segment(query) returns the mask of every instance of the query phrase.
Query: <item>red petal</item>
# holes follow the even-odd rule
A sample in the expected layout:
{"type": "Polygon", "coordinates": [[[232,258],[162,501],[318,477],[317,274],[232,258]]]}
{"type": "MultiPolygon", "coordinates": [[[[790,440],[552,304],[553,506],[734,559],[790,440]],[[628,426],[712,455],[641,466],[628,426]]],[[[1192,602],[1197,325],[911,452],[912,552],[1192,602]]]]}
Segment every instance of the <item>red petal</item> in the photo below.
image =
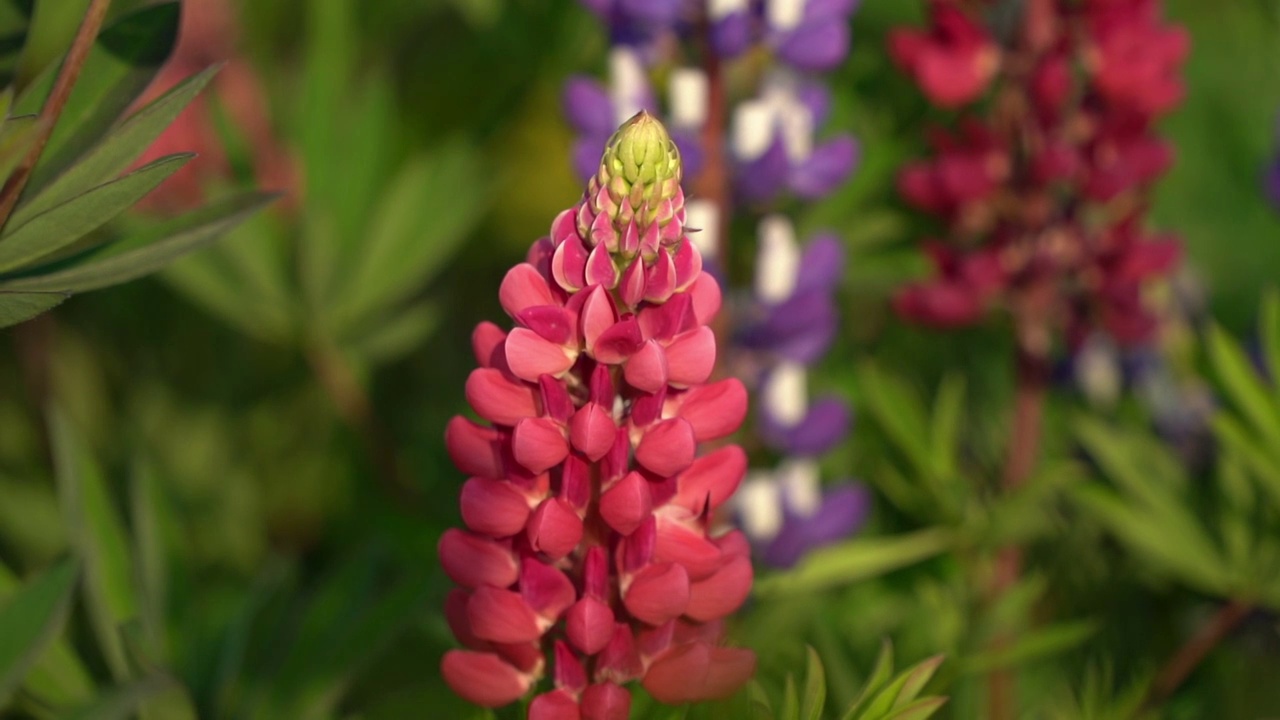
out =
{"type": "Polygon", "coordinates": [[[506,367],[505,354],[502,345],[506,337],[506,332],[491,322],[485,321],[478,324],[473,332],[471,337],[472,347],[477,363],[483,367],[497,367],[502,370],[506,367]]]}
{"type": "Polygon", "coordinates": [[[543,632],[535,612],[517,592],[481,585],[473,594],[468,604],[468,617],[472,631],[478,638],[503,643],[517,643],[530,642],[539,639],[543,632]]]}
{"type": "Polygon", "coordinates": [[[734,377],[708,385],[694,388],[681,397],[678,415],[692,426],[695,439],[700,442],[723,438],[736,431],[745,418],[748,400],[746,390],[740,381],[734,377]]]}
{"type": "Polygon", "coordinates": [[[512,448],[516,461],[533,473],[541,473],[563,462],[569,452],[569,444],[561,425],[548,418],[525,418],[516,425],[513,433],[512,448]]]}
{"type": "Polygon", "coordinates": [[[568,422],[574,411],[573,401],[563,381],[558,380],[548,375],[544,375],[539,380],[539,385],[542,402],[543,413],[547,416],[560,422],[568,422]]]}
{"type": "Polygon", "coordinates": [[[671,296],[670,300],[663,304],[644,308],[637,316],[645,339],[654,339],[662,341],[670,340],[683,331],[691,329],[697,324],[693,309],[693,297],[686,292],[671,296]]]}
{"type": "Polygon", "coordinates": [[[559,213],[553,222],[550,231],[550,240],[557,246],[577,235],[575,208],[570,208],[559,213]]]}
{"type": "Polygon", "coordinates": [[[556,640],[554,650],[555,663],[554,670],[554,683],[557,688],[570,691],[576,695],[584,690],[587,684],[587,676],[582,664],[568,645],[562,640],[556,640]]]}
{"type": "Polygon", "coordinates": [[[500,479],[504,474],[502,455],[503,434],[495,429],[481,426],[462,416],[456,416],[450,420],[446,428],[445,437],[446,446],[450,456],[456,467],[466,474],[500,479]]]}
{"type": "Polygon", "coordinates": [[[557,305],[542,305],[530,307],[518,313],[515,319],[523,326],[533,331],[546,340],[557,345],[566,345],[573,336],[574,329],[572,316],[564,307],[557,305]]]}
{"type": "Polygon", "coordinates": [[[550,498],[542,503],[535,512],[527,527],[528,538],[534,549],[544,553],[553,560],[558,560],[573,550],[582,538],[583,530],[582,520],[564,500],[557,498],[550,498]]]}
{"type": "Polygon", "coordinates": [[[522,569],[520,579],[520,592],[529,606],[547,621],[554,622],[576,600],[576,594],[573,584],[564,573],[533,558],[525,558],[522,562],[522,569]]]}
{"type": "Polygon", "coordinates": [[[611,528],[624,535],[630,535],[652,513],[651,500],[647,482],[638,472],[631,472],[603,493],[600,500],[599,508],[601,515],[611,528]]]}
{"type": "Polygon", "coordinates": [[[747,471],[747,460],[745,452],[739,446],[731,445],[719,449],[695,460],[691,466],[679,475],[677,482],[677,493],[673,501],[685,508],[692,514],[701,515],[705,510],[704,505],[710,500],[711,510],[718,508],[732,496],[739,486],[747,471]]]}
{"type": "Polygon", "coordinates": [[[476,649],[488,649],[488,642],[475,636],[471,628],[467,612],[470,595],[468,591],[458,588],[454,588],[447,595],[445,605],[445,614],[446,620],[455,638],[465,646],[476,649]]]}
{"type": "Polygon", "coordinates": [[[670,373],[670,383],[676,387],[687,387],[705,382],[710,376],[714,366],[716,357],[716,340],[714,334],[709,327],[703,326],[692,331],[681,334],[666,348],[666,358],[670,373]]]}
{"type": "Polygon", "coordinates": [[[691,580],[702,580],[714,573],[723,563],[723,557],[720,549],[709,540],[703,532],[689,528],[680,523],[658,516],[654,561],[671,562],[683,566],[691,580]]]}
{"type": "Polygon", "coordinates": [[[575,234],[566,239],[563,243],[556,247],[551,260],[552,275],[558,285],[566,291],[575,292],[586,287],[585,274],[588,252],[580,238],[575,234]]]}
{"type": "Polygon", "coordinates": [[[674,475],[686,469],[693,461],[696,450],[695,428],[683,418],[673,418],[657,423],[649,428],[635,450],[636,461],[645,468],[663,477],[674,475]]]}
{"type": "Polygon", "coordinates": [[[703,262],[701,254],[692,242],[686,238],[682,242],[674,257],[674,261],[676,272],[676,292],[684,291],[695,281],[702,270],[703,262]]]}
{"type": "Polygon", "coordinates": [[[541,375],[546,374],[558,377],[573,366],[575,359],[568,354],[563,346],[550,342],[528,328],[516,327],[508,336],[505,345],[507,362],[513,374],[522,379],[535,383],[541,375]]]}
{"type": "Polygon", "coordinates": [[[698,323],[704,325],[708,324],[720,310],[722,299],[720,287],[714,277],[704,271],[697,278],[688,290],[693,302],[693,310],[698,323]]]}
{"type": "Polygon", "coordinates": [[[692,583],[690,589],[690,600],[684,614],[690,618],[703,622],[725,617],[738,609],[749,595],[753,577],[751,562],[745,557],[739,556],[732,558],[712,575],[703,580],[692,583]]]}
{"type": "Polygon", "coordinates": [[[584,597],[572,606],[567,613],[565,627],[568,638],[575,648],[587,655],[593,655],[602,651],[612,638],[615,618],[609,606],[594,597],[584,597]]]}
{"type": "Polygon", "coordinates": [[[442,567],[450,578],[459,585],[470,588],[485,586],[507,587],[513,584],[518,576],[518,565],[511,551],[491,540],[454,528],[446,531],[438,543],[438,553],[442,567]]]}
{"type": "Polygon", "coordinates": [[[463,699],[483,707],[496,708],[518,700],[530,688],[531,680],[495,654],[452,649],[444,655],[441,665],[441,673],[447,684],[463,699]]]}
{"type": "Polygon", "coordinates": [[[588,343],[587,347],[588,351],[597,361],[607,364],[621,364],[631,355],[639,350],[643,343],[643,338],[637,321],[631,316],[616,323],[600,334],[594,345],[588,343]]]}
{"type": "Polygon", "coordinates": [[[570,435],[573,446],[585,455],[593,462],[599,461],[612,447],[617,431],[617,427],[610,413],[596,403],[592,402],[585,405],[574,414],[570,424],[570,435]]]}
{"type": "Polygon", "coordinates": [[[689,602],[689,577],[683,566],[671,563],[649,565],[635,575],[624,595],[624,605],[632,616],[650,625],[660,625],[683,614],[689,602]]]}
{"type": "Polygon", "coordinates": [[[675,291],[677,281],[675,265],[669,253],[663,248],[658,254],[654,263],[648,270],[646,274],[646,281],[645,300],[656,303],[665,302],[675,291]]]}
{"type": "Polygon", "coordinates": [[[460,496],[461,514],[468,527],[473,531],[495,537],[504,537],[517,534],[523,529],[531,512],[528,499],[508,482],[473,476],[464,483],[460,496]]]}
{"type": "Polygon", "coordinates": [[[667,385],[668,379],[668,359],[663,349],[655,340],[649,340],[643,344],[637,352],[627,359],[624,369],[624,378],[628,384],[646,393],[655,393],[667,385]]]}
{"type": "Polygon", "coordinates": [[[533,387],[510,378],[499,370],[490,368],[479,368],[472,371],[467,380],[465,387],[466,398],[471,407],[483,418],[498,425],[515,425],[520,419],[538,416],[537,395],[533,387]]]}
{"type": "Polygon", "coordinates": [[[589,285],[598,285],[611,290],[618,284],[619,274],[608,249],[603,245],[599,245],[593,249],[588,258],[585,273],[585,282],[589,285]]]}
{"type": "Polygon", "coordinates": [[[672,648],[650,665],[642,680],[642,685],[658,701],[668,704],[682,704],[700,699],[707,684],[710,661],[710,647],[703,643],[692,643],[672,648]]]}
{"type": "Polygon", "coordinates": [[[605,289],[597,286],[589,290],[580,315],[581,331],[585,347],[590,351],[595,345],[601,335],[615,324],[618,318],[611,297],[605,289]]]}
{"type": "Polygon", "coordinates": [[[646,286],[645,269],[642,261],[637,258],[624,270],[619,285],[619,296],[625,306],[629,308],[633,308],[640,304],[644,298],[646,286]]]}
{"type": "Polygon", "coordinates": [[[527,720],[581,720],[578,704],[570,694],[561,690],[556,690],[536,696],[530,704],[528,709],[527,720]]]}
{"type": "Polygon", "coordinates": [[[581,700],[581,720],[626,720],[630,717],[631,701],[630,693],[625,689],[612,683],[603,683],[590,686],[583,694],[581,700]]]}
{"type": "Polygon", "coordinates": [[[525,309],[535,306],[558,304],[546,280],[535,267],[527,263],[520,263],[507,272],[499,291],[499,298],[503,307],[510,316],[514,318],[525,309]]]}
{"type": "Polygon", "coordinates": [[[608,643],[598,656],[595,671],[595,679],[600,680],[607,680],[618,683],[625,683],[641,675],[644,669],[640,656],[636,647],[634,636],[628,624],[619,622],[614,625],[613,634],[608,643]]]}

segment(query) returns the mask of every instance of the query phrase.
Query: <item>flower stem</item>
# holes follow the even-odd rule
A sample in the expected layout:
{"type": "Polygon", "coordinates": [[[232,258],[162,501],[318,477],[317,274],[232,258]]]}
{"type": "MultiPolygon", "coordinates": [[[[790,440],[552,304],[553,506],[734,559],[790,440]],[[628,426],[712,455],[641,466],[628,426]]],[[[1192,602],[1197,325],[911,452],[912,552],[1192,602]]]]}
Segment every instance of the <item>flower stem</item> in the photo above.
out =
{"type": "MultiPolygon", "coordinates": [[[[1045,398],[1049,375],[1048,363],[1044,355],[1021,344],[1016,359],[1016,384],[1010,441],[1002,478],[1002,489],[1004,496],[1013,493],[1023,486],[1033,471],[1038,457],[1042,432],[1045,398]]],[[[1011,668],[995,670],[988,679],[989,717],[993,720],[1013,720],[1016,716],[1016,679],[1011,668]]],[[[991,603],[1003,596],[1017,583],[1021,570],[1021,547],[1010,545],[999,550],[990,595],[991,603]]],[[[1012,646],[1013,636],[1003,633],[993,641],[993,651],[999,652],[1012,646]]]]}
{"type": "Polygon", "coordinates": [[[1150,710],[1168,700],[1213,649],[1251,613],[1253,606],[1249,603],[1236,599],[1225,604],[1201,626],[1197,633],[1187,640],[1161,668],[1152,683],[1142,706],[1143,710],[1150,710]]]}
{"type": "Polygon", "coordinates": [[[105,19],[111,0],[91,0],[90,4],[58,73],[53,86],[39,114],[37,134],[31,148],[9,177],[0,191],[0,228],[8,220],[51,136],[54,128],[69,98],[76,81],[105,19]]]}

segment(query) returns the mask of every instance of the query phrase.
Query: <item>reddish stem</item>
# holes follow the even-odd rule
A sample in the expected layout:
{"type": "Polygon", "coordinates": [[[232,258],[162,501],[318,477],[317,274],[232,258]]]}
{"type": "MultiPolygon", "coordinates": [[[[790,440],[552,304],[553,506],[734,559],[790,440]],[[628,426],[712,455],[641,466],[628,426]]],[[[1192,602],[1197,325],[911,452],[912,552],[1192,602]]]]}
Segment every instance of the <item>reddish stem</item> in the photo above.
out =
{"type": "Polygon", "coordinates": [[[1253,606],[1240,600],[1232,600],[1220,608],[1161,668],[1149,689],[1142,708],[1149,710],[1161,704],[1171,697],[1212,650],[1251,613],[1253,606]]]}
{"type": "MultiPolygon", "coordinates": [[[[730,277],[730,248],[728,228],[731,214],[730,179],[725,138],[725,130],[728,120],[726,91],[723,67],[710,39],[711,26],[709,19],[704,18],[701,27],[701,45],[703,70],[707,78],[707,112],[700,139],[705,158],[704,165],[694,184],[695,196],[711,202],[716,212],[715,237],[711,238],[723,277],[727,283],[730,277]]],[[[730,320],[727,307],[723,307],[711,324],[719,347],[726,347],[730,336],[730,320]]],[[[724,375],[721,359],[722,355],[717,355],[717,375],[724,375]]]]}

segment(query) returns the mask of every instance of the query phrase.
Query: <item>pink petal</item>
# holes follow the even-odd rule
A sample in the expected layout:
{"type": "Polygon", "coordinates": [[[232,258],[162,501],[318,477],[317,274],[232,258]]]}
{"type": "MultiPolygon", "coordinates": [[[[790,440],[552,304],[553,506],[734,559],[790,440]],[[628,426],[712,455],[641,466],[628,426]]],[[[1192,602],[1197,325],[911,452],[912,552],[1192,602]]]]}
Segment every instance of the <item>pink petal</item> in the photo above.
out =
{"type": "Polygon", "coordinates": [[[709,327],[703,326],[692,331],[681,334],[666,348],[666,357],[670,372],[670,382],[674,387],[687,387],[705,382],[710,376],[714,366],[716,357],[716,340],[714,334],[709,327]]]}
{"type": "Polygon", "coordinates": [[[517,326],[508,336],[505,344],[507,361],[513,374],[522,379],[535,383],[541,375],[546,374],[558,377],[573,366],[575,359],[560,345],[550,342],[531,330],[517,326]]]}
{"type": "Polygon", "coordinates": [[[505,311],[513,318],[526,309],[534,306],[558,304],[546,280],[533,265],[522,263],[508,270],[499,290],[499,299],[505,311]]]}
{"type": "Polygon", "coordinates": [[[524,643],[496,643],[492,644],[494,650],[506,661],[522,672],[529,674],[535,679],[541,675],[546,662],[540,642],[533,641],[524,643]]]}
{"type": "Polygon", "coordinates": [[[567,613],[565,627],[568,638],[575,648],[587,655],[593,655],[603,650],[612,637],[615,618],[612,611],[607,604],[593,597],[584,597],[572,606],[567,613]]]}
{"type": "Polygon", "coordinates": [[[696,319],[693,313],[692,297],[686,292],[671,296],[670,300],[663,304],[644,308],[637,316],[644,338],[665,341],[670,340],[683,331],[696,327],[696,319]]]}
{"type": "Polygon", "coordinates": [[[557,345],[566,345],[573,336],[573,319],[563,306],[555,305],[542,305],[529,307],[523,310],[515,316],[516,321],[521,325],[533,331],[546,340],[557,345]]]}
{"type": "Polygon", "coordinates": [[[620,364],[640,349],[644,341],[638,323],[634,317],[627,317],[613,325],[599,335],[594,344],[588,343],[587,350],[599,362],[612,365],[620,364]]]}
{"type": "Polygon", "coordinates": [[[528,605],[539,615],[547,621],[553,623],[576,600],[576,592],[572,583],[564,573],[531,557],[527,557],[522,561],[520,581],[520,592],[528,605]]]}
{"type": "Polygon", "coordinates": [[[721,550],[707,538],[703,532],[694,530],[676,522],[659,517],[657,529],[654,559],[658,562],[671,562],[683,566],[691,580],[702,580],[714,573],[724,562],[721,550]]]}
{"type": "Polygon", "coordinates": [[[587,676],[582,664],[569,646],[562,640],[556,640],[554,650],[555,663],[554,670],[554,682],[556,687],[577,694],[584,690],[587,684],[587,676]]]}
{"type": "Polygon", "coordinates": [[[542,237],[531,245],[526,255],[525,262],[533,266],[544,277],[550,277],[550,262],[556,246],[549,237],[542,237]]]}
{"type": "Polygon", "coordinates": [[[636,461],[645,468],[663,477],[674,475],[686,469],[694,459],[696,449],[695,428],[683,418],[672,418],[658,423],[648,428],[635,451],[636,461]]]}
{"type": "Polygon", "coordinates": [[[675,265],[669,253],[664,249],[660,250],[654,263],[648,270],[646,274],[646,283],[645,300],[656,303],[665,302],[675,291],[677,279],[675,265]]]}
{"type": "Polygon", "coordinates": [[[468,605],[468,618],[473,631],[478,638],[501,643],[518,643],[534,641],[541,637],[543,631],[538,621],[538,616],[517,592],[482,585],[473,593],[468,605]]]}
{"type": "Polygon", "coordinates": [[[593,371],[590,380],[590,392],[589,397],[590,401],[599,405],[604,408],[613,408],[615,393],[612,377],[608,367],[598,364],[593,371]]]}
{"type": "Polygon", "coordinates": [[[690,600],[684,614],[690,618],[703,622],[725,617],[738,609],[749,595],[753,577],[753,572],[750,560],[745,557],[740,556],[732,558],[713,574],[703,580],[692,582],[690,589],[690,600]]]}
{"type": "Polygon", "coordinates": [[[652,562],[656,540],[656,519],[651,515],[641,522],[637,529],[623,539],[616,548],[616,564],[619,571],[625,574],[630,574],[638,571],[652,562]]]}
{"type": "Polygon", "coordinates": [[[574,405],[564,382],[545,374],[539,378],[539,386],[542,403],[543,413],[550,418],[563,423],[567,423],[574,412],[574,405]]]}
{"type": "Polygon", "coordinates": [[[444,655],[441,665],[441,673],[447,684],[463,699],[483,707],[496,708],[516,701],[530,688],[531,680],[495,654],[461,650],[451,650],[444,655]]]}
{"type": "Polygon", "coordinates": [[[487,586],[503,588],[514,584],[518,576],[518,566],[514,555],[505,547],[493,541],[452,527],[442,535],[438,545],[438,555],[443,569],[455,583],[468,588],[487,586]]]}
{"type": "Polygon", "coordinates": [[[483,418],[496,424],[512,426],[522,419],[538,415],[537,395],[534,388],[509,377],[499,370],[491,368],[477,368],[470,373],[465,386],[465,392],[468,403],[483,418]]]}
{"type": "Polygon", "coordinates": [[[642,680],[643,687],[659,702],[675,705],[691,702],[701,698],[707,684],[710,662],[710,647],[703,643],[692,643],[672,648],[650,665],[642,680]]]}
{"type": "Polygon", "coordinates": [[[570,424],[570,435],[573,446],[594,462],[598,461],[607,454],[613,444],[617,431],[617,427],[610,413],[598,404],[592,402],[586,404],[575,413],[570,424]]]}
{"type": "Polygon", "coordinates": [[[619,274],[608,249],[603,245],[598,245],[591,252],[588,258],[585,273],[585,280],[588,286],[596,285],[609,289],[615,288],[619,279],[619,274]]]}
{"type": "Polygon", "coordinates": [[[505,352],[502,346],[507,333],[492,322],[484,321],[476,326],[471,338],[473,352],[479,365],[486,368],[495,367],[502,369],[506,368],[505,352]]]}
{"type": "Polygon", "coordinates": [[[609,293],[603,288],[596,286],[587,291],[587,296],[580,314],[581,332],[585,347],[590,351],[596,344],[601,335],[614,325],[617,321],[618,317],[609,293]]]}
{"type": "Polygon", "coordinates": [[[714,277],[705,271],[700,274],[687,291],[692,298],[694,313],[699,324],[708,325],[720,309],[722,300],[720,287],[714,277]]]}
{"type": "Polygon", "coordinates": [[[614,442],[609,451],[600,462],[600,480],[607,482],[615,480],[623,476],[630,469],[629,464],[631,448],[631,443],[627,428],[619,427],[615,436],[614,442]]]}
{"type": "Polygon", "coordinates": [[[588,243],[592,246],[603,245],[610,250],[617,250],[619,245],[619,233],[614,227],[612,219],[608,214],[601,212],[593,221],[588,236],[588,243]]]}
{"type": "Polygon", "coordinates": [[[701,254],[693,243],[686,238],[681,243],[673,259],[676,270],[676,291],[681,292],[687,289],[697,278],[702,271],[703,263],[701,254]]]}
{"type": "Polygon", "coordinates": [[[481,426],[462,416],[454,416],[446,426],[445,439],[447,449],[452,460],[457,468],[466,474],[500,479],[504,475],[503,460],[503,434],[495,429],[481,426]]]}
{"type": "Polygon", "coordinates": [[[619,296],[625,306],[629,308],[635,308],[643,301],[646,288],[646,280],[644,263],[637,257],[623,272],[619,285],[619,296]]]}
{"type": "Polygon", "coordinates": [[[473,476],[463,484],[460,501],[462,516],[468,527],[475,532],[495,537],[504,537],[517,534],[523,529],[531,511],[528,499],[508,482],[473,476]]]}
{"type": "Polygon", "coordinates": [[[727,698],[747,683],[754,674],[756,667],[756,657],[752,651],[740,648],[712,647],[710,654],[710,665],[706,684],[702,698],[709,700],[727,698]]]}
{"type": "Polygon", "coordinates": [[[661,230],[656,223],[649,223],[645,228],[641,235],[639,245],[639,251],[642,257],[647,261],[651,261],[658,253],[661,242],[661,230]]]}
{"type": "Polygon", "coordinates": [[[745,452],[737,445],[730,445],[698,458],[677,479],[677,492],[673,502],[687,509],[691,514],[700,515],[709,510],[703,506],[709,501],[711,512],[723,505],[736,491],[747,471],[747,458],[745,452]]]}
{"type": "Polygon", "coordinates": [[[580,704],[582,720],[626,720],[630,719],[631,703],[631,695],[626,689],[612,683],[603,683],[590,686],[583,693],[580,704]]]}
{"type": "Polygon", "coordinates": [[[576,234],[567,238],[563,243],[556,247],[551,259],[551,266],[552,276],[561,288],[569,292],[575,292],[586,287],[585,276],[588,254],[586,247],[576,234]]]}
{"type": "Polygon", "coordinates": [[[561,474],[561,483],[558,495],[572,507],[576,509],[580,514],[585,511],[591,499],[593,490],[592,467],[580,456],[571,454],[565,459],[561,474]]]}
{"type": "Polygon", "coordinates": [[[516,461],[531,472],[537,474],[548,470],[564,461],[569,452],[569,445],[562,426],[548,418],[524,418],[515,426],[512,442],[512,448],[516,461]]]}
{"type": "Polygon", "coordinates": [[[747,410],[747,393],[741,382],[734,377],[711,384],[693,388],[680,398],[678,416],[691,424],[697,442],[704,442],[725,437],[736,431],[745,418],[747,410]]]}
{"type": "Polygon", "coordinates": [[[582,584],[582,592],[584,596],[603,600],[607,600],[609,596],[609,569],[607,552],[603,546],[595,545],[588,549],[583,563],[582,584]]]}
{"type": "Polygon", "coordinates": [[[558,560],[576,548],[583,535],[583,524],[581,519],[569,504],[559,498],[550,498],[542,503],[535,512],[527,527],[527,535],[530,543],[534,549],[543,553],[553,560],[558,560]]]}
{"type": "Polygon", "coordinates": [[[668,367],[668,359],[662,347],[655,340],[649,340],[642,345],[640,350],[627,359],[624,369],[624,378],[629,385],[647,393],[655,393],[667,385],[669,372],[668,367]]]}
{"type": "Polygon", "coordinates": [[[623,603],[633,617],[652,625],[660,625],[683,614],[689,602],[689,576],[682,566],[670,563],[649,565],[635,575],[624,594],[623,603]]]}
{"type": "Polygon", "coordinates": [[[536,696],[528,707],[527,720],[582,720],[577,701],[568,693],[562,690],[556,690],[536,696]]]}
{"type": "Polygon", "coordinates": [[[551,242],[558,246],[570,238],[577,235],[575,208],[570,208],[559,213],[553,222],[550,231],[550,238],[551,242]]]}
{"type": "Polygon", "coordinates": [[[613,634],[608,643],[598,656],[595,671],[595,677],[597,681],[605,680],[622,684],[640,676],[644,669],[640,656],[636,647],[634,635],[626,623],[619,622],[614,625],[613,634]]]}
{"type": "Polygon", "coordinates": [[[661,419],[667,395],[666,387],[652,395],[642,395],[633,399],[630,420],[633,427],[643,428],[661,419]]]}
{"type": "MultiPolygon", "coordinates": [[[[627,257],[632,257],[638,252],[640,245],[640,235],[637,224],[633,220],[628,222],[622,234],[619,251],[623,255],[627,257]]],[[[626,204],[628,210],[630,210],[628,199],[624,198],[624,204],[626,204]]]]}
{"type": "Polygon", "coordinates": [[[467,612],[467,608],[471,594],[462,588],[454,588],[447,595],[445,605],[445,614],[446,620],[455,638],[465,646],[475,649],[488,649],[488,642],[477,637],[472,632],[467,612]]]}
{"type": "Polygon", "coordinates": [[[632,471],[602,494],[599,508],[601,515],[611,528],[624,535],[630,535],[650,514],[652,509],[648,483],[639,473],[632,471]]]}

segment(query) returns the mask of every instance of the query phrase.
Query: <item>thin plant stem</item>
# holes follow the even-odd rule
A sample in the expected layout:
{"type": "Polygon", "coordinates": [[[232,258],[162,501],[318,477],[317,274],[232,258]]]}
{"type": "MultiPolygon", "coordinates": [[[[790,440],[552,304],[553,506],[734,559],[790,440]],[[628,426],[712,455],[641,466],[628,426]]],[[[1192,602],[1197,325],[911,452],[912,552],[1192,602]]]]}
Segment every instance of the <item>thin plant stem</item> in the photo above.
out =
{"type": "Polygon", "coordinates": [[[8,220],[50,138],[57,121],[65,106],[104,21],[110,5],[110,0],[91,0],[90,4],[38,117],[38,130],[32,146],[27,155],[18,165],[0,190],[0,228],[8,220]]]}
{"type": "MultiPolygon", "coordinates": [[[[709,201],[715,209],[716,221],[714,230],[717,236],[710,240],[727,284],[731,273],[729,230],[731,208],[729,167],[724,134],[728,120],[727,97],[722,63],[711,42],[711,24],[709,18],[704,18],[700,29],[703,70],[707,78],[707,112],[700,139],[705,156],[705,164],[694,185],[695,196],[709,201]]],[[[712,329],[718,340],[717,345],[724,348],[730,340],[731,319],[727,307],[722,307],[712,324],[712,329]]],[[[724,376],[723,353],[717,353],[716,376],[724,376]]]]}
{"type": "Polygon", "coordinates": [[[1232,600],[1220,608],[1179,648],[1159,670],[1149,689],[1142,706],[1143,710],[1151,710],[1170,698],[1215,647],[1241,623],[1253,610],[1252,604],[1239,600],[1232,600]]]}

